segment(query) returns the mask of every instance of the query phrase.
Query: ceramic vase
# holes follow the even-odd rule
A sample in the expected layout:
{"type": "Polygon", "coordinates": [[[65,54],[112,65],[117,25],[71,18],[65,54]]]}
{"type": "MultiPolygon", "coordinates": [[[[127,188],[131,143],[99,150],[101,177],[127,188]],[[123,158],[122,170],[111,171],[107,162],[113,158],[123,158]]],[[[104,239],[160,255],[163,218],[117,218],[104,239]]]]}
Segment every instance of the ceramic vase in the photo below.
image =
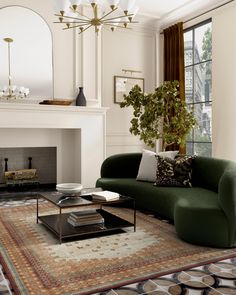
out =
{"type": "Polygon", "coordinates": [[[86,99],[83,92],[83,87],[79,87],[79,92],[76,99],[76,106],[86,106],[86,99]]]}

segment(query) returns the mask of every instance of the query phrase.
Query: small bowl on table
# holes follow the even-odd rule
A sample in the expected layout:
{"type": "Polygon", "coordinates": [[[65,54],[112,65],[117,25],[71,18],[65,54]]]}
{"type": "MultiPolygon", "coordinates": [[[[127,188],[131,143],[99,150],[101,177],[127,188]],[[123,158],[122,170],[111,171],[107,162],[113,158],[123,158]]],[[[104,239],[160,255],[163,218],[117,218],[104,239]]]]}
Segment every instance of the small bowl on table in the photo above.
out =
{"type": "Polygon", "coordinates": [[[83,188],[82,184],[78,183],[64,183],[60,184],[57,184],[56,186],[56,190],[61,193],[65,195],[72,196],[70,197],[75,196],[80,193],[83,188]]]}

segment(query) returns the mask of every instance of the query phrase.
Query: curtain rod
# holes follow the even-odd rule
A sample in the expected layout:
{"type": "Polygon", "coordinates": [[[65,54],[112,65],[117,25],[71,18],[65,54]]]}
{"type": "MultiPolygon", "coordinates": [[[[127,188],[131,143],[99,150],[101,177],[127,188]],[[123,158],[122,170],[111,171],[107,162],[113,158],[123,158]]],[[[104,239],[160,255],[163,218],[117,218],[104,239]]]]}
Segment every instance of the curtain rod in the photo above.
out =
{"type": "MultiPolygon", "coordinates": [[[[191,21],[208,13],[224,6],[230,3],[235,1],[236,0],[232,0],[228,1],[211,9],[208,10],[202,13],[187,20],[183,22],[183,24],[191,21]]],[[[163,31],[161,32],[160,33],[160,34],[164,34],[164,31],[163,31]]]]}

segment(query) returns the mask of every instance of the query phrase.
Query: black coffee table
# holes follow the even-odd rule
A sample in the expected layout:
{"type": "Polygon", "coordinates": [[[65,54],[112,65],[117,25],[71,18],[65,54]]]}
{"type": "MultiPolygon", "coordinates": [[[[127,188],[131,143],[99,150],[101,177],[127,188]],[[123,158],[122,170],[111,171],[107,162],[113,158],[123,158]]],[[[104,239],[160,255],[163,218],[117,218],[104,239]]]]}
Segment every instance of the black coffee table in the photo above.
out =
{"type": "Polygon", "coordinates": [[[99,234],[108,234],[117,232],[117,231],[127,227],[134,227],[134,231],[136,231],[136,216],[135,199],[121,195],[119,200],[111,201],[103,201],[93,200],[91,193],[95,191],[98,191],[102,189],[88,188],[90,189],[83,189],[81,193],[74,197],[69,198],[61,193],[57,192],[47,192],[39,194],[37,200],[37,223],[40,221],[44,225],[58,237],[61,245],[62,239],[75,237],[79,237],[83,238],[99,234]],[[91,225],[79,226],[75,227],[69,224],[67,220],[71,212],[82,207],[86,209],[95,205],[99,208],[95,209],[101,214],[104,219],[104,223],[91,225]],[[133,209],[133,222],[130,222],[111,213],[106,210],[106,206],[111,206],[128,207],[133,209]],[[42,198],[48,201],[60,210],[58,214],[42,215],[39,216],[39,205],[38,198],[42,198]],[[67,212],[63,213],[64,208],[67,212]]]}

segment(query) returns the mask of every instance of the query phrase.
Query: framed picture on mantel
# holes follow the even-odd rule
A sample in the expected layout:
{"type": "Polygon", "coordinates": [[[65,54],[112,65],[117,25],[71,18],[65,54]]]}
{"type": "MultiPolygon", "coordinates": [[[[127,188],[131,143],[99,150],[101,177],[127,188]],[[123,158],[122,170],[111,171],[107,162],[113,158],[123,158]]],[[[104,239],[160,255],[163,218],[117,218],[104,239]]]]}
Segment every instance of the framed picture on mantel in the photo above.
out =
{"type": "Polygon", "coordinates": [[[119,76],[114,76],[114,103],[120,104],[123,100],[123,96],[126,95],[128,95],[131,89],[136,85],[140,86],[141,89],[144,93],[144,78],[131,77],[119,76]]]}

